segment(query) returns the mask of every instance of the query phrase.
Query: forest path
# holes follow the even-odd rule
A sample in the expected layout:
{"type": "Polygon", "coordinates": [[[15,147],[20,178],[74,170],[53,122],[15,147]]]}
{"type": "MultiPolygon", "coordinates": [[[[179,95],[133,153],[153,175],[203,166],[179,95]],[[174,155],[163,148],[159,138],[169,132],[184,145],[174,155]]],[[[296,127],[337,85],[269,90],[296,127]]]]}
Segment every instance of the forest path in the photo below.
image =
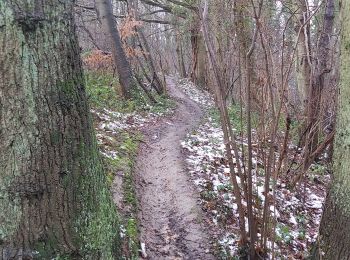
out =
{"type": "Polygon", "coordinates": [[[193,101],[177,87],[174,79],[168,78],[167,82],[169,94],[177,101],[177,108],[174,116],[170,119],[166,119],[159,125],[153,126],[146,131],[146,144],[142,146],[137,159],[136,171],[137,192],[139,203],[140,242],[145,243],[148,259],[202,259],[209,260],[214,258],[209,252],[210,246],[208,236],[202,225],[201,209],[198,204],[198,195],[187,173],[183,155],[181,151],[181,141],[189,131],[198,125],[204,113],[198,104],[193,101]]]}

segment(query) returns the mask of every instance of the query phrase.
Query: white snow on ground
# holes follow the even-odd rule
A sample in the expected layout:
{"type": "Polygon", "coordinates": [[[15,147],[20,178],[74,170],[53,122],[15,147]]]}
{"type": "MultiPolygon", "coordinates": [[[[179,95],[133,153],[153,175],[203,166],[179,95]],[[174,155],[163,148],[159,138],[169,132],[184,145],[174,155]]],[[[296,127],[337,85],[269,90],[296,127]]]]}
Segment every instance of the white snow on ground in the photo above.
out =
{"type": "Polygon", "coordinates": [[[161,113],[146,112],[142,113],[133,112],[131,113],[121,113],[116,111],[112,111],[107,109],[103,109],[99,111],[92,109],[91,111],[95,118],[95,127],[97,140],[100,147],[100,152],[105,156],[109,158],[113,159],[117,158],[118,154],[116,148],[113,144],[118,136],[122,131],[140,129],[148,124],[156,122],[160,117],[171,113],[171,110],[169,109],[161,113]]]}
{"type": "MultiPolygon", "coordinates": [[[[117,206],[120,217],[120,235],[122,243],[124,258],[132,254],[128,251],[132,249],[133,243],[138,241],[133,241],[128,234],[126,227],[130,220],[135,218],[131,203],[126,201],[125,196],[122,191],[125,174],[130,168],[129,162],[131,154],[129,154],[128,141],[134,142],[140,130],[152,124],[156,124],[158,120],[162,117],[170,115],[174,112],[175,107],[170,104],[162,103],[157,107],[153,107],[148,105],[144,106],[137,112],[127,113],[109,110],[105,108],[91,109],[96,136],[100,153],[102,154],[103,159],[114,159],[114,163],[107,160],[108,164],[106,173],[108,177],[108,181],[113,183],[111,188],[113,193],[113,199],[117,206]],[[109,171],[108,166],[112,167],[113,171],[109,171]],[[159,111],[157,112],[150,112],[152,111],[159,111]]],[[[140,246],[144,251],[144,244],[140,246]]]]}
{"type": "MultiPolygon", "coordinates": [[[[239,234],[237,206],[234,201],[230,179],[230,171],[225,154],[222,129],[214,123],[210,117],[198,129],[189,134],[181,144],[185,153],[189,172],[201,195],[201,204],[215,230],[219,230],[216,240],[222,252],[221,257],[237,256],[239,234]]],[[[325,198],[325,189],[324,184],[316,184],[313,180],[307,179],[294,191],[288,190],[288,178],[278,180],[276,187],[276,204],[269,207],[272,217],[276,221],[276,230],[275,255],[277,259],[284,259],[286,255],[291,259],[300,259],[306,255],[311,245],[316,239],[321,216],[323,203],[325,198]]],[[[262,207],[265,198],[264,193],[264,179],[262,167],[258,168],[261,163],[258,158],[254,158],[254,176],[255,196],[258,207],[262,207]]],[[[193,85],[189,84],[184,86],[189,96],[194,95],[193,99],[208,106],[208,99],[202,96],[205,92],[198,94],[193,85]]],[[[244,145],[245,140],[237,142],[244,145]]],[[[272,246],[271,240],[268,245],[272,246]]],[[[238,175],[236,179],[240,182],[238,175]]]]}
{"type": "Polygon", "coordinates": [[[132,128],[136,128],[143,127],[147,123],[151,122],[155,120],[161,116],[165,113],[154,113],[150,112],[141,114],[136,112],[128,113],[122,113],[105,109],[101,111],[91,110],[91,112],[97,116],[101,121],[98,127],[99,129],[103,129],[107,131],[111,131],[113,132],[132,128]]]}
{"type": "MultiPolygon", "coordinates": [[[[238,215],[237,210],[232,193],[232,186],[230,180],[230,171],[224,154],[223,137],[220,128],[214,126],[209,122],[202,125],[197,131],[189,135],[186,140],[181,143],[186,152],[189,171],[202,196],[202,206],[206,210],[213,220],[213,223],[217,226],[221,220],[221,227],[224,231],[230,229],[233,233],[238,229],[237,220],[238,215]]],[[[306,193],[303,195],[304,190],[302,186],[300,191],[296,191],[292,192],[286,188],[288,185],[281,185],[282,182],[278,182],[276,192],[276,211],[273,205],[270,206],[270,211],[275,217],[278,223],[276,228],[278,244],[281,252],[285,252],[300,253],[308,250],[311,243],[315,241],[322,211],[322,207],[325,196],[324,189],[311,181],[306,181],[306,193]]],[[[256,197],[262,202],[265,200],[263,184],[264,183],[263,176],[255,176],[256,197]]],[[[237,248],[237,241],[232,239],[225,239],[228,233],[223,233],[223,237],[219,238],[220,244],[227,248],[237,248]],[[230,242],[225,244],[224,241],[230,242]]],[[[234,254],[238,252],[230,252],[234,254]]]]}
{"type": "Polygon", "coordinates": [[[187,94],[190,98],[198,103],[204,107],[210,107],[214,106],[214,101],[213,97],[209,95],[206,91],[196,88],[194,84],[188,79],[182,79],[178,81],[178,85],[183,92],[187,94]]]}

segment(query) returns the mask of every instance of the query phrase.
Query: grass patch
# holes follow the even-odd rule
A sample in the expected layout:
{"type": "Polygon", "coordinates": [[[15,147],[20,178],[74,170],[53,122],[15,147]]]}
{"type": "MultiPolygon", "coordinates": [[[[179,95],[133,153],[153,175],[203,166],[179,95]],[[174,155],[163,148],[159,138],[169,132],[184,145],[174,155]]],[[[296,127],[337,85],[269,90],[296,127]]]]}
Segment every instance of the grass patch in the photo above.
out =
{"type": "Polygon", "coordinates": [[[142,137],[140,133],[135,133],[121,132],[118,138],[116,146],[118,154],[115,159],[104,157],[104,163],[106,168],[107,176],[110,185],[112,185],[116,172],[123,172],[123,184],[122,188],[123,198],[123,208],[128,210],[120,211],[121,217],[120,221],[125,230],[124,237],[122,243],[123,255],[122,259],[138,259],[139,251],[138,231],[137,220],[137,200],[135,191],[133,175],[134,165],[139,143],[142,137]]]}
{"type": "Polygon", "coordinates": [[[95,108],[99,108],[116,109],[120,108],[120,103],[121,97],[117,95],[116,89],[118,85],[118,79],[111,74],[107,73],[102,74],[97,72],[86,72],[85,77],[86,89],[89,101],[91,106],[95,108]]]}
{"type": "Polygon", "coordinates": [[[120,88],[118,80],[113,74],[105,72],[106,73],[87,71],[85,73],[86,90],[90,104],[94,109],[102,109],[104,108],[122,113],[141,112],[165,113],[175,107],[175,101],[171,100],[165,95],[158,95],[153,93],[157,103],[153,105],[149,102],[142,89],[136,89],[132,94],[132,99],[128,100],[124,100],[120,94],[120,88]]]}
{"type": "Polygon", "coordinates": [[[126,232],[126,234],[128,238],[128,246],[131,252],[132,252],[131,259],[138,259],[138,248],[139,250],[138,241],[138,231],[137,220],[133,218],[130,217],[127,221],[126,232]]]}

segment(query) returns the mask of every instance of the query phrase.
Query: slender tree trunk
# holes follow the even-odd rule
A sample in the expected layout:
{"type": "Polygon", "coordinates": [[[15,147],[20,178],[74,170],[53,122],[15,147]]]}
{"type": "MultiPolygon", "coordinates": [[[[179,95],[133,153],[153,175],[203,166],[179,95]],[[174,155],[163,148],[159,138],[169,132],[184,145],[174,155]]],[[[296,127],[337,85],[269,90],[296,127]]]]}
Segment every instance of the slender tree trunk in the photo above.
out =
{"type": "MultiPolygon", "coordinates": [[[[220,112],[220,117],[222,129],[223,130],[226,153],[229,162],[230,172],[230,176],[231,182],[233,186],[233,191],[238,209],[239,219],[239,225],[242,245],[245,246],[247,242],[247,237],[245,225],[245,216],[242,201],[242,196],[238,182],[236,178],[235,170],[235,166],[233,162],[234,157],[238,163],[240,159],[237,145],[235,135],[232,128],[228,113],[227,107],[224,99],[223,90],[224,89],[221,80],[219,68],[216,59],[213,45],[210,39],[208,32],[208,0],[203,0],[202,28],[202,32],[205,46],[206,46],[208,56],[214,76],[215,80],[214,88],[213,90],[215,94],[216,100],[217,105],[220,112]]],[[[247,196],[247,189],[244,184],[243,179],[242,167],[239,162],[237,165],[238,174],[241,179],[244,195],[247,196]]]]}
{"type": "Polygon", "coordinates": [[[339,112],[337,120],[337,130],[334,147],[334,162],[333,169],[334,173],[333,180],[329,193],[328,193],[320,228],[320,237],[322,250],[325,254],[321,259],[350,259],[350,196],[350,176],[349,172],[350,162],[350,139],[349,135],[350,127],[350,116],[349,118],[350,105],[349,101],[350,95],[350,29],[350,1],[347,0],[342,2],[342,15],[343,21],[341,52],[341,72],[340,87],[339,112]]]}
{"type": "Polygon", "coordinates": [[[131,97],[131,90],[135,83],[133,79],[132,71],[124,50],[122,44],[113,12],[113,8],[110,0],[96,0],[96,5],[100,20],[103,28],[107,35],[109,35],[111,43],[114,62],[117,69],[118,74],[122,92],[123,96],[127,99],[131,97]]]}
{"type": "Polygon", "coordinates": [[[199,28],[196,26],[192,25],[192,27],[190,31],[191,35],[190,37],[191,41],[192,62],[190,73],[190,78],[193,83],[196,83],[197,79],[196,78],[196,73],[198,62],[198,40],[199,28]]]}
{"type": "Polygon", "coordinates": [[[150,82],[153,87],[154,85],[154,87],[158,94],[163,94],[164,92],[165,86],[165,82],[162,82],[160,78],[157,73],[155,64],[154,63],[154,59],[152,53],[142,29],[138,29],[138,36],[141,47],[143,51],[143,55],[146,62],[151,73],[152,81],[150,82]]]}
{"type": "Polygon", "coordinates": [[[204,87],[206,86],[207,78],[207,69],[206,56],[207,58],[205,43],[200,31],[200,21],[197,17],[192,23],[191,36],[192,58],[192,66],[190,75],[191,81],[200,86],[200,87],[204,87]]]}
{"type": "MultiPolygon", "coordinates": [[[[159,94],[163,94],[164,90],[165,81],[163,85],[163,83],[158,75],[155,64],[154,63],[154,57],[153,57],[151,49],[145,36],[143,30],[143,28],[138,28],[136,27],[135,29],[137,33],[137,38],[133,36],[134,40],[138,39],[139,47],[140,47],[144,57],[145,61],[148,66],[148,71],[149,69],[152,78],[149,82],[156,91],[159,94]]],[[[127,0],[128,6],[128,14],[132,16],[136,21],[139,21],[138,7],[137,3],[133,0],[127,0]]],[[[146,72],[145,74],[146,78],[149,78],[146,72]]],[[[142,66],[141,62],[139,66],[142,66]]],[[[144,90],[145,90],[143,86],[141,86],[144,90]]],[[[147,93],[148,96],[151,93],[147,93]]],[[[137,80],[139,83],[139,78],[137,80]]]]}
{"type": "Polygon", "coordinates": [[[252,55],[253,50],[255,45],[256,37],[252,35],[250,27],[248,10],[249,6],[247,1],[240,0],[235,2],[235,10],[236,20],[235,20],[238,43],[240,53],[242,86],[245,90],[246,102],[247,130],[248,149],[247,156],[247,169],[245,179],[246,177],[247,189],[247,212],[249,228],[250,246],[249,252],[252,259],[255,259],[255,242],[257,241],[256,218],[253,208],[254,207],[253,200],[252,163],[252,141],[251,112],[253,107],[252,96],[254,92],[253,86],[254,76],[254,61],[252,55]]]}
{"type": "Polygon", "coordinates": [[[197,84],[202,88],[206,88],[208,76],[207,75],[207,58],[206,49],[204,41],[204,39],[201,34],[198,39],[198,49],[197,56],[198,54],[197,60],[198,64],[197,65],[197,84]]]}
{"type": "Polygon", "coordinates": [[[313,79],[311,87],[309,99],[307,115],[308,119],[308,124],[309,132],[308,130],[309,148],[312,153],[317,147],[319,140],[319,136],[320,122],[322,119],[323,114],[322,113],[321,99],[323,90],[325,85],[326,75],[331,71],[329,63],[330,45],[330,40],[332,36],[334,20],[334,0],[328,0],[326,3],[324,18],[323,27],[321,31],[321,35],[319,40],[317,54],[315,58],[317,62],[313,79]]]}
{"type": "Polygon", "coordinates": [[[39,1],[1,0],[0,5],[0,224],[0,259],[52,259],[58,256],[70,258],[99,259],[113,259],[114,249],[118,232],[116,228],[116,213],[106,181],[97,148],[88,107],[73,19],[73,1],[59,1],[53,0],[39,1]]]}
{"type": "Polygon", "coordinates": [[[302,29],[302,34],[301,32],[298,39],[297,50],[297,61],[296,65],[297,79],[297,83],[300,97],[303,105],[303,109],[306,115],[306,111],[308,104],[310,95],[311,75],[311,56],[310,33],[310,21],[307,21],[309,13],[308,7],[305,0],[300,1],[296,1],[297,3],[295,5],[298,10],[297,20],[295,22],[295,31],[298,35],[299,30],[302,29]]]}
{"type": "Polygon", "coordinates": [[[175,38],[176,40],[176,50],[178,61],[180,75],[182,78],[186,78],[187,76],[186,68],[185,66],[183,54],[183,52],[182,41],[179,30],[178,32],[177,30],[175,38]]]}

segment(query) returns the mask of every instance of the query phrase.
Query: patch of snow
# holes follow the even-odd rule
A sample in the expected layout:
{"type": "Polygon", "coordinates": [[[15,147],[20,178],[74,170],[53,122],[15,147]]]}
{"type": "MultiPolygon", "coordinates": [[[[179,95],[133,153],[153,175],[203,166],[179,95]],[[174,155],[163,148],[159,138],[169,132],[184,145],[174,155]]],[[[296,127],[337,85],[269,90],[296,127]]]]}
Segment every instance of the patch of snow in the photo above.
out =
{"type": "Polygon", "coordinates": [[[178,86],[182,89],[182,91],[186,94],[193,100],[199,104],[206,108],[214,106],[214,100],[212,96],[207,92],[198,88],[188,79],[182,79],[178,82],[178,86]]]}
{"type": "MultiPolygon", "coordinates": [[[[227,249],[232,256],[237,256],[238,243],[231,234],[238,234],[238,214],[234,196],[233,197],[232,186],[230,179],[230,169],[225,154],[225,148],[222,131],[210,118],[200,126],[200,127],[186,137],[180,144],[186,152],[188,171],[195,184],[202,193],[216,194],[214,197],[202,197],[201,202],[203,209],[210,208],[210,217],[211,221],[220,234],[218,240],[221,247],[227,249]],[[225,215],[228,215],[231,224],[228,224],[225,215]],[[222,211],[224,206],[227,211],[222,211]]],[[[307,252],[311,244],[316,239],[322,211],[322,204],[325,198],[325,192],[321,192],[316,193],[317,185],[313,182],[307,182],[306,194],[301,196],[297,190],[293,191],[289,190],[286,180],[278,180],[276,184],[276,201],[272,204],[268,206],[270,214],[277,221],[276,234],[283,239],[274,243],[275,251],[283,255],[293,255],[298,253],[307,252]],[[303,203],[303,196],[306,196],[305,203],[303,203]]],[[[255,195],[262,208],[266,198],[264,183],[263,161],[258,156],[258,152],[253,152],[253,178],[255,195]]],[[[237,142],[247,146],[246,140],[237,139],[237,142]]],[[[236,175],[237,183],[241,184],[240,178],[236,175]]],[[[242,201],[243,206],[246,207],[246,201],[242,201]]],[[[242,158],[239,158],[239,162],[243,165],[242,158]]],[[[272,196],[271,190],[266,196],[272,196]]],[[[272,242],[268,240],[268,245],[272,246],[272,242]]],[[[280,157],[276,154],[276,161],[280,157]]],[[[242,151],[238,152],[242,157],[242,151]]],[[[248,222],[246,219],[246,226],[248,222]]]]}

